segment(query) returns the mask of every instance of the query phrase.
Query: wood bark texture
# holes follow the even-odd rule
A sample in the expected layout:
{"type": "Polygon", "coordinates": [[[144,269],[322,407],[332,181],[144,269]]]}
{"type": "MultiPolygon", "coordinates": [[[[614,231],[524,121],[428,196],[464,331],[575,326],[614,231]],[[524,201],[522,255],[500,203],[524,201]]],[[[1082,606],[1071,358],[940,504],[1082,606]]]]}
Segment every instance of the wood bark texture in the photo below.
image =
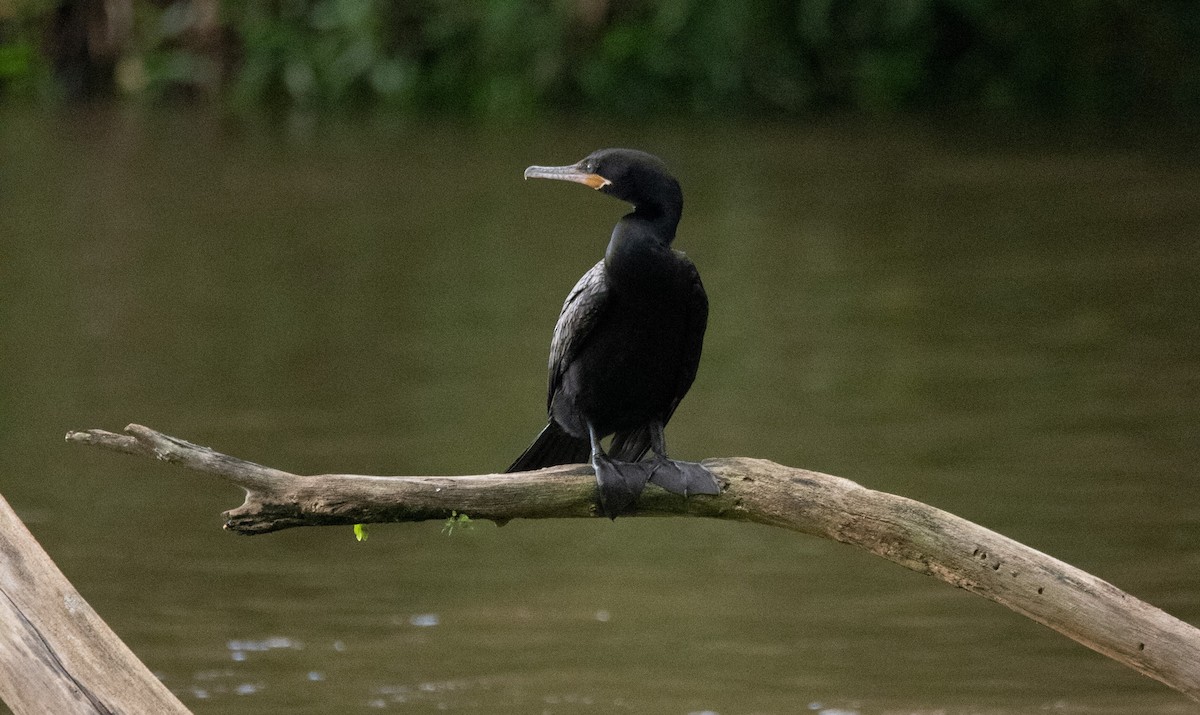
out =
{"type": "MultiPolygon", "coordinates": [[[[847,479],[749,458],[723,458],[704,461],[722,484],[722,495],[682,498],[650,485],[638,503],[637,515],[691,515],[760,523],[846,543],[997,602],[1084,645],[1200,701],[1200,630],[1096,577],[995,532],[921,502],[865,488],[847,479]]],[[[594,476],[587,465],[556,467],[533,472],[447,477],[390,477],[347,475],[300,476],[237,459],[139,425],[129,425],[124,435],[98,430],[67,433],[67,440],[130,454],[149,456],[222,478],[247,490],[244,504],[224,513],[225,528],[240,534],[260,534],[296,526],[441,520],[455,512],[502,523],[515,518],[596,517],[594,476]]]]}
{"type": "Polygon", "coordinates": [[[3,498],[0,497],[0,688],[0,699],[17,715],[87,715],[121,713],[187,714],[189,710],[147,669],[71,585],[3,498]]]}

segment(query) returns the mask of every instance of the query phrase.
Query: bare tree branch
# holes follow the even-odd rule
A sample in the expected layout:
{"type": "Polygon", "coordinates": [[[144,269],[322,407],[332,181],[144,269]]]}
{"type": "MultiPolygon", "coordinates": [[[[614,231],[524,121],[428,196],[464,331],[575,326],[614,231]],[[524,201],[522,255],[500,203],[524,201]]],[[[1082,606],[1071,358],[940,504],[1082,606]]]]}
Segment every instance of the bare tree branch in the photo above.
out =
{"type": "MultiPolygon", "coordinates": [[[[1200,701],[1200,631],[1100,579],[995,532],[925,504],[899,496],[868,489],[846,479],[745,457],[705,460],[722,485],[722,495],[681,498],[650,485],[638,503],[638,515],[692,515],[766,524],[846,543],[1001,604],[1200,701]]],[[[594,476],[587,466],[577,465],[513,474],[441,477],[388,477],[345,475],[300,476],[236,459],[138,425],[129,425],[126,436],[98,430],[68,433],[67,440],[126,453],[149,456],[220,477],[247,490],[244,505],[224,513],[226,528],[241,534],[257,534],[298,526],[446,519],[454,512],[502,523],[515,518],[596,517],[594,476]]]]}

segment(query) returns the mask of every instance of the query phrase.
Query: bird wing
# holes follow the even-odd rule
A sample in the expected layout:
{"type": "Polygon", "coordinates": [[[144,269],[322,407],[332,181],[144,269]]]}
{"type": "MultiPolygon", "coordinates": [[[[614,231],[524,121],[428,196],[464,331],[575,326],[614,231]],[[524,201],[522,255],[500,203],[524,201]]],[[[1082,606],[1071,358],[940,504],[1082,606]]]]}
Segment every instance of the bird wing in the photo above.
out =
{"type": "Polygon", "coordinates": [[[677,255],[686,266],[684,280],[690,291],[687,298],[687,310],[685,330],[682,343],[681,368],[673,402],[664,422],[668,420],[693,383],[697,373],[707,325],[709,307],[706,293],[695,265],[680,252],[676,251],[677,255]]]}
{"type": "Polygon", "coordinates": [[[547,399],[547,409],[549,410],[566,368],[578,354],[583,344],[601,316],[608,296],[608,285],[602,259],[580,278],[565,300],[555,327],[549,355],[549,381],[547,399]]]}

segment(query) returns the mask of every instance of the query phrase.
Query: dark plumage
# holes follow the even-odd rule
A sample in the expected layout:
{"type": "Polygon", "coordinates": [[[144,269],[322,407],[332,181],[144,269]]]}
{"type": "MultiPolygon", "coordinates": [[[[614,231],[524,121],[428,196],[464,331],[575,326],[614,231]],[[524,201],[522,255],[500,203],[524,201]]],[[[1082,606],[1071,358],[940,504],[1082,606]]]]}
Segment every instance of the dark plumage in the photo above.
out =
{"type": "Polygon", "coordinates": [[[714,476],[698,464],[668,459],[662,430],[695,379],[708,315],[707,298],[695,265],[682,253],[671,248],[683,206],[681,188],[658,157],[628,149],[599,150],[574,165],[559,167],[528,167],[524,177],[573,180],[632,204],[635,210],[618,220],[603,258],[582,277],[566,299],[554,331],[549,358],[548,424],[530,447],[507,470],[511,472],[584,461],[589,455],[596,472],[602,510],[611,518],[630,509],[649,480],[677,494],[720,493],[714,476]],[[611,434],[615,435],[607,456],[599,440],[611,434]],[[648,449],[656,454],[650,462],[639,462],[648,449]]]}

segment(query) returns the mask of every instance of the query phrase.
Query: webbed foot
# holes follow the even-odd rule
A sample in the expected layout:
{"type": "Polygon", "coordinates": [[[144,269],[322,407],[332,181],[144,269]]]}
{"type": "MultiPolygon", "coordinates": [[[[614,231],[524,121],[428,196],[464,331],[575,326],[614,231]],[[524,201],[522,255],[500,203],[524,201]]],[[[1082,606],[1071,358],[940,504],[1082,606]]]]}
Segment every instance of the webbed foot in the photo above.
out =
{"type": "Polygon", "coordinates": [[[657,455],[651,464],[650,481],[668,491],[686,497],[693,494],[702,494],[717,495],[721,493],[720,486],[713,474],[699,463],[673,460],[657,455]]]}
{"type": "Polygon", "coordinates": [[[642,492],[653,471],[653,463],[616,461],[602,454],[594,453],[591,457],[599,490],[601,511],[610,519],[614,519],[619,515],[631,512],[633,506],[642,492]]]}

